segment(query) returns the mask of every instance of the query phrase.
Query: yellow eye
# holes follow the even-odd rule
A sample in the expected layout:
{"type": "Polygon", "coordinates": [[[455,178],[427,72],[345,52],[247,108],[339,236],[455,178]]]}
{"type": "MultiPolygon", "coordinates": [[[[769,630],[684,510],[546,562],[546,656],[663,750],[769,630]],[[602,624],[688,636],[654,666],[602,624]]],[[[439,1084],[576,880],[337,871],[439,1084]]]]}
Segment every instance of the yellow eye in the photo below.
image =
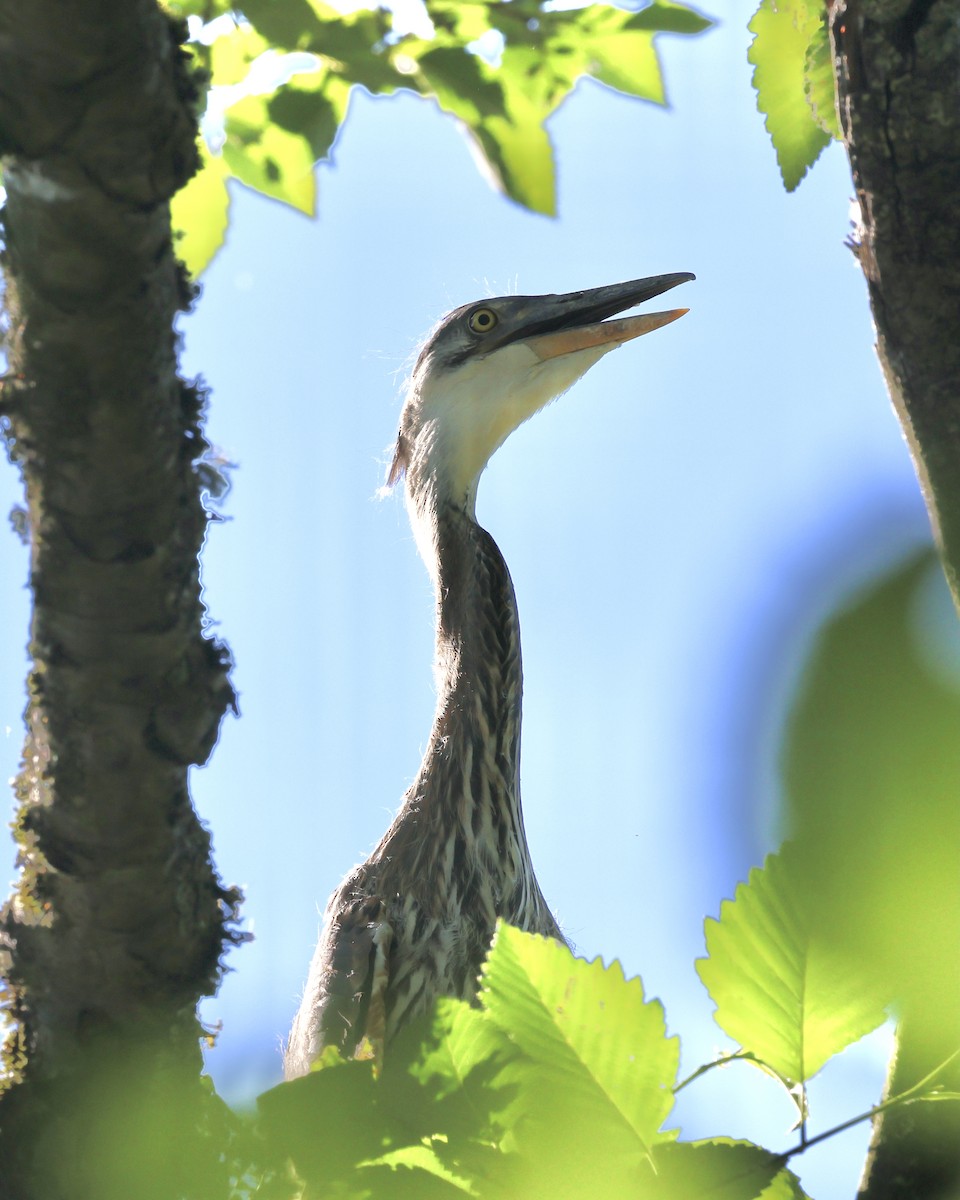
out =
{"type": "Polygon", "coordinates": [[[494,328],[498,322],[497,314],[490,307],[478,307],[468,317],[468,326],[471,331],[478,334],[485,334],[494,328]]]}

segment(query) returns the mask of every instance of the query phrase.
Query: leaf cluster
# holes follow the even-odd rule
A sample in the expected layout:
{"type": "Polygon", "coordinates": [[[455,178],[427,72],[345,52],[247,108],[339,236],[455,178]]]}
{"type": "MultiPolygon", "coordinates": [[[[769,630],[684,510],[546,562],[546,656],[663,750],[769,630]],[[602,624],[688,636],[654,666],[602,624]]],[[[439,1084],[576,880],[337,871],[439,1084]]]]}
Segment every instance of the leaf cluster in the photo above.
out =
{"type": "Polygon", "coordinates": [[[489,179],[511,199],[533,211],[552,215],[556,209],[553,148],[545,123],[584,76],[621,92],[664,106],[667,101],[655,39],[659,33],[690,35],[704,31],[712,22],[689,6],[668,0],[654,0],[636,13],[603,3],[556,11],[534,0],[427,0],[428,32],[399,32],[392,12],[382,7],[343,14],[318,0],[248,0],[229,6],[218,0],[170,0],[170,10],[192,19],[192,50],[210,89],[202,170],[173,201],[174,228],[179,231],[179,253],[193,274],[199,274],[223,240],[228,210],[227,181],[231,178],[312,216],[316,202],[314,166],[331,155],[355,87],[380,97],[404,90],[434,102],[465,130],[489,179]]]}
{"type": "Polygon", "coordinates": [[[478,1007],[454,1000],[442,1000],[428,1026],[408,1032],[379,1073],[372,1062],[343,1062],[329,1055],[310,1076],[280,1086],[260,1098],[260,1131],[273,1166],[261,1183],[267,1195],[417,1196],[547,1197],[596,1195],[671,1200],[697,1193],[731,1200],[803,1194],[780,1158],[758,1146],[721,1139],[682,1144],[663,1126],[673,1105],[679,1057],[679,1039],[667,1035],[662,1005],[645,999],[640,979],[626,980],[619,965],[579,960],[558,943],[502,925],[498,931],[483,973],[478,1007]]]}

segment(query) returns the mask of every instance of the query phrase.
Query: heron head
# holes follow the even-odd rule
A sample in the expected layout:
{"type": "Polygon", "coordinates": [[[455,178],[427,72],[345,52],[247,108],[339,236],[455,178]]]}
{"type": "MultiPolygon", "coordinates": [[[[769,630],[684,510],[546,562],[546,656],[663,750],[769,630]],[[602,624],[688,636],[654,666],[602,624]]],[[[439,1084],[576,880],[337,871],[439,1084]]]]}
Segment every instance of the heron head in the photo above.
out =
{"type": "Polygon", "coordinates": [[[491,455],[521,423],[566,390],[606,353],[626,341],[667,324],[685,313],[685,309],[608,319],[694,277],[691,273],[676,273],[560,295],[502,297],[464,305],[443,318],[424,345],[414,369],[401,420],[396,451],[388,481],[390,485],[406,474],[408,495],[415,502],[422,492],[435,504],[442,499],[473,513],[477,482],[491,455]]]}

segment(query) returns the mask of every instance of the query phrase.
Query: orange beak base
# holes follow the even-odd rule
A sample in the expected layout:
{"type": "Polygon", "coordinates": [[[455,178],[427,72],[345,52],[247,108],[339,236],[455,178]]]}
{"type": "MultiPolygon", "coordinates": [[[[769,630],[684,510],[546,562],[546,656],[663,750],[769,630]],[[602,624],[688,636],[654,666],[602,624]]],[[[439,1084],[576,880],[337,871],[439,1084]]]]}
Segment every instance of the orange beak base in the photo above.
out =
{"type": "Polygon", "coordinates": [[[543,361],[577,351],[604,345],[617,345],[662,327],[678,319],[690,310],[684,308],[661,312],[645,314],[553,331],[526,339],[526,344],[539,359],[543,361]]]}

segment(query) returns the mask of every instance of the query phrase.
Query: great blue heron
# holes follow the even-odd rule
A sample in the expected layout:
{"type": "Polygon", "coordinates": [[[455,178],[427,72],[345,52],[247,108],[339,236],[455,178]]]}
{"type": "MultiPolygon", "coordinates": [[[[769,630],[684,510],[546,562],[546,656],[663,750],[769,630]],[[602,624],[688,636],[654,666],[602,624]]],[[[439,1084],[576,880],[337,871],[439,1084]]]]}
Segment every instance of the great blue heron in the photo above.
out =
{"type": "Polygon", "coordinates": [[[393,822],[368,859],[350,872],[332,896],[284,1059],[287,1078],[303,1074],[325,1046],[333,1045],[349,1056],[366,1047],[381,1049],[404,1024],[422,1014],[440,994],[470,999],[498,917],[524,929],[564,940],[535,877],[523,825],[519,781],[522,674],[517,608],[509,572],[493,539],[475,520],[478,479],[492,454],[520,424],[569,387],[612,348],[681,317],[686,309],[605,320],[694,277],[679,272],[561,295],[497,298],[466,305],[445,316],[427,341],[413,370],[388,483],[405,479],[407,505],[419,549],[432,576],[437,599],[435,671],[438,699],[432,733],[420,769],[393,822]]]}

